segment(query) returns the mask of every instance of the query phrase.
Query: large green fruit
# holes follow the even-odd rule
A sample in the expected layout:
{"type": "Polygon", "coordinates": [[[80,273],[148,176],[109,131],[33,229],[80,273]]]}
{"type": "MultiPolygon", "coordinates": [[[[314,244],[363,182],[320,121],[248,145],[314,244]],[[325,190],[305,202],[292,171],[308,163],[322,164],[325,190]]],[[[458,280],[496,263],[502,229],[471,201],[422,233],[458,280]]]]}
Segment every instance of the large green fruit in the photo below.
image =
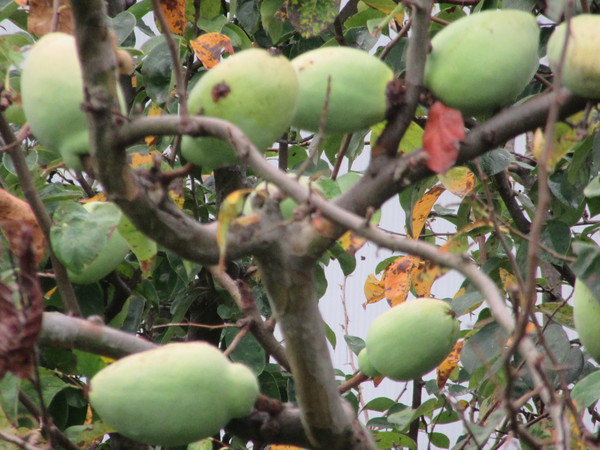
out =
{"type": "Polygon", "coordinates": [[[369,360],[374,368],[383,375],[392,379],[403,381],[419,378],[438,366],[450,353],[459,335],[459,322],[455,318],[448,303],[441,300],[429,298],[422,298],[405,302],[387,311],[374,320],[370,327],[367,335],[366,344],[369,360]]]}
{"type": "MultiPolygon", "coordinates": [[[[590,98],[600,98],[600,15],[583,14],[573,18],[571,22],[569,39],[562,72],[562,84],[575,94],[590,98]]],[[[557,70],[568,25],[564,22],[555,29],[547,45],[549,63],[553,71],[557,70]]]]}
{"type": "Polygon", "coordinates": [[[26,118],[32,132],[42,145],[61,155],[67,167],[82,170],[80,156],[89,153],[88,123],[85,112],[81,108],[83,101],[83,85],[81,68],[74,37],[64,33],[47,33],[33,46],[23,66],[21,84],[22,103],[26,118]]]}
{"type": "Polygon", "coordinates": [[[348,133],[364,129],[384,119],[387,107],[386,90],[388,84],[394,77],[393,71],[382,61],[364,51],[347,47],[324,47],[301,54],[291,61],[297,72],[300,85],[300,92],[298,106],[292,124],[304,130],[318,131],[327,97],[328,99],[327,114],[325,120],[325,132],[348,133]]]}
{"type": "Polygon", "coordinates": [[[577,279],[575,284],[574,293],[574,317],[575,327],[584,348],[596,361],[600,363],[600,301],[587,286],[582,280],[577,279]]]}
{"type": "Polygon", "coordinates": [[[232,419],[250,414],[259,391],[257,379],[252,371],[243,365],[231,362],[217,349],[209,344],[196,342],[169,344],[156,349],[128,356],[108,366],[93,377],[90,383],[89,399],[94,409],[104,421],[129,438],[152,445],[179,446],[208,437],[216,433],[232,419]]]}
{"type": "Polygon", "coordinates": [[[126,240],[122,236],[117,229],[122,214],[118,207],[113,203],[109,202],[90,202],[82,205],[88,212],[90,217],[88,219],[90,226],[93,226],[94,220],[94,216],[100,214],[103,209],[105,214],[110,213],[115,219],[109,230],[110,235],[104,247],[100,249],[97,257],[87,266],[76,270],[69,268],[69,263],[67,260],[66,264],[70,280],[77,284],[90,284],[98,281],[106,276],[111,272],[116,269],[130,250],[126,240]]]}
{"type": "MultiPolygon", "coordinates": [[[[188,108],[190,113],[228,120],[239,127],[259,150],[264,150],[280,137],[289,127],[295,111],[298,93],[298,81],[295,72],[287,59],[282,56],[276,56],[265,50],[259,49],[248,49],[231,56],[206,73],[191,90],[188,101],[188,108]]],[[[208,170],[239,163],[235,153],[229,144],[216,138],[193,138],[185,136],[182,141],[182,154],[189,161],[208,170]]]]}
{"type": "Polygon", "coordinates": [[[455,21],[436,34],[432,40],[432,50],[428,57],[425,72],[425,86],[447,105],[470,115],[489,113],[512,102],[531,80],[539,64],[538,50],[539,28],[534,16],[526,12],[515,10],[495,10],[473,14],[455,21]]]}

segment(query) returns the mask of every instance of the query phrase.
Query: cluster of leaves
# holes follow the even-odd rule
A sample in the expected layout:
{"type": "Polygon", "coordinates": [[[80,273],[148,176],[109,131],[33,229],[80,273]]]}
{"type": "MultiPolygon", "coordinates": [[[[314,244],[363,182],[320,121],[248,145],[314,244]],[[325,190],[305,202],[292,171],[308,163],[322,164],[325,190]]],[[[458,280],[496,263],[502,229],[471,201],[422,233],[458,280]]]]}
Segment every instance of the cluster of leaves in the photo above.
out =
{"type": "MultiPolygon", "coordinates": [[[[531,128],[521,143],[498,146],[443,174],[422,176],[391,188],[408,220],[392,232],[405,234],[407,240],[437,245],[440,254],[465,254],[499,287],[517,322],[517,331],[510,336],[486,304],[484,296],[468,279],[457,293],[446,293],[457,316],[463,318],[463,336],[452,355],[438,370],[438,378],[413,382],[413,397],[362,399],[360,385],[366,377],[337,368],[338,388],[359,415],[362,410],[376,413],[367,424],[379,448],[417,447],[419,439],[439,448],[498,448],[518,438],[525,449],[557,444],[556,435],[568,435],[572,449],[597,445],[600,438],[593,430],[599,420],[600,371],[578,343],[569,295],[577,277],[600,292],[600,249],[596,244],[600,206],[600,119],[597,107],[590,103],[586,109],[558,124],[551,138],[531,128]],[[540,356],[541,388],[516,348],[523,339],[533,339],[540,356]],[[542,387],[552,393],[566,420],[558,424],[540,395],[542,387]],[[455,423],[463,432],[454,444],[439,426],[455,423]],[[540,207],[550,212],[542,227],[534,222],[540,207]],[[553,141],[551,158],[543,152],[546,140],[553,141]],[[450,192],[452,207],[439,201],[450,192]]],[[[0,370],[9,372],[0,381],[0,440],[20,448],[134,448],[134,444],[110,430],[90,409],[85,393],[87,380],[126,350],[112,352],[87,341],[63,343],[42,339],[34,369],[33,344],[40,329],[41,305],[48,311],[81,315],[159,344],[187,340],[205,340],[227,351],[232,360],[246,363],[258,376],[262,394],[280,402],[296,402],[299,375],[290,373],[290,364],[262,339],[274,313],[258,265],[270,284],[280,274],[264,272],[265,258],[246,256],[219,266],[189,260],[161,243],[164,236],[150,236],[159,243],[128,255],[114,273],[97,283],[73,286],[76,303],[69,303],[53,258],[43,254],[45,226],[20,199],[36,193],[48,214],[66,213],[79,218],[76,202],[100,196],[103,189],[95,176],[66,170],[57,156],[24,133],[18,133],[22,148],[12,144],[9,131],[1,127],[5,148],[0,167],[0,226],[3,232],[0,268],[0,370]],[[33,283],[32,261],[40,262],[40,286],[33,283]],[[18,165],[25,163],[27,180],[18,165]],[[25,158],[17,165],[16,151],[25,158]]],[[[412,10],[391,0],[350,1],[340,10],[336,2],[314,0],[162,1],[153,13],[151,0],[129,3],[108,1],[116,43],[134,57],[134,72],[120,79],[132,117],[177,114],[180,106],[178,75],[191,87],[222,55],[254,46],[279,48],[289,58],[324,45],[350,45],[381,56],[401,79],[406,75],[408,39],[405,30],[412,10]],[[159,17],[163,17],[183,68],[177,67],[159,17]]],[[[168,179],[168,195],[181,211],[204,225],[218,220],[221,251],[225,249],[230,228],[252,226],[238,220],[239,204],[258,177],[233,168],[204,174],[199,167],[188,171],[178,155],[179,137],[150,135],[127,150],[130,164],[142,178],[153,180],[157,173],[176,174],[168,179]]],[[[337,199],[363,179],[361,171],[352,171],[354,161],[376,143],[390,128],[382,124],[350,136],[305,136],[293,129],[265,155],[286,171],[311,175],[326,199],[337,199]],[[349,174],[336,177],[341,160],[348,162],[349,174]]],[[[19,98],[20,69],[26,48],[49,29],[74,30],[68,3],[53,9],[50,1],[30,1],[28,5],[0,0],[0,18],[19,30],[0,39],[0,69],[4,76],[3,113],[15,133],[25,125],[19,98]]],[[[401,254],[380,261],[364,284],[367,304],[385,299],[394,306],[411,296],[430,296],[433,284],[449,269],[424,257],[401,254]]],[[[453,124],[448,134],[434,125],[450,115],[429,113],[430,102],[425,98],[393,153],[416,156],[426,143],[441,141],[427,163],[430,170],[442,173],[460,155],[452,154],[450,162],[440,160],[465,135],[453,124]]],[[[356,232],[339,233],[316,259],[311,273],[316,302],[328,289],[324,267],[335,259],[347,277],[361,261],[356,254],[368,239],[356,232]]],[[[107,240],[107,229],[77,219],[64,233],[56,225],[51,233],[53,250],[64,259],[93,259],[95,244],[107,240]]],[[[439,4],[429,34],[472,11],[454,4],[439,4]]],[[[227,433],[192,448],[247,448],[249,439],[227,433]]],[[[548,90],[550,70],[542,64],[537,77],[517,100],[524,100],[548,90]]],[[[554,1],[542,12],[533,0],[517,6],[559,20],[563,12],[554,1]]],[[[311,226],[326,237],[333,227],[318,210],[312,211],[311,226]]],[[[346,336],[346,343],[356,355],[365,346],[361,337],[346,336]]],[[[476,10],[496,8],[498,1],[466,1],[476,10]]],[[[379,194],[372,199],[355,199],[378,209],[386,198],[379,194]]],[[[542,29],[542,50],[551,31],[551,26],[542,29]]],[[[467,133],[481,124],[473,119],[466,124],[467,133]]],[[[326,326],[327,337],[333,345],[336,334],[326,326]]],[[[271,228],[289,226],[287,222],[271,224],[271,228]]],[[[597,2],[585,2],[587,7],[598,8],[597,2]]],[[[377,211],[369,219],[377,224],[377,211]]],[[[295,444],[309,445],[310,439],[295,444]]]]}

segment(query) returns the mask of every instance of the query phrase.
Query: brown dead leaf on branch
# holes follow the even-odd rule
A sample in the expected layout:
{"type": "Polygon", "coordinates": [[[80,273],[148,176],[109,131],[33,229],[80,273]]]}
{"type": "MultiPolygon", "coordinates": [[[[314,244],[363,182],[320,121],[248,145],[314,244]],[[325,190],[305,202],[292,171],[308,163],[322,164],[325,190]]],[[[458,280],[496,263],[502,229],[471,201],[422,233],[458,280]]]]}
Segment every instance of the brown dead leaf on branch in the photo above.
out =
{"type": "Polygon", "coordinates": [[[12,252],[18,257],[22,257],[21,253],[24,248],[23,243],[25,226],[31,227],[32,250],[36,263],[39,263],[44,257],[46,246],[46,239],[29,204],[26,202],[14,196],[4,189],[0,189],[0,228],[4,233],[7,239],[12,252]]]}
{"type": "Polygon", "coordinates": [[[41,327],[44,307],[42,292],[37,275],[37,266],[32,249],[33,231],[31,226],[24,225],[21,242],[22,247],[19,251],[19,270],[16,274],[16,289],[0,282],[0,380],[8,371],[21,378],[31,378],[36,365],[34,349],[41,327]]]}
{"type": "Polygon", "coordinates": [[[28,31],[40,37],[52,31],[59,31],[74,35],[74,29],[72,12],[69,0],[60,0],[56,13],[56,22],[54,17],[53,0],[29,0],[29,12],[27,21],[28,31]],[[56,24],[56,29],[53,30],[52,28],[54,21],[56,24]]]}

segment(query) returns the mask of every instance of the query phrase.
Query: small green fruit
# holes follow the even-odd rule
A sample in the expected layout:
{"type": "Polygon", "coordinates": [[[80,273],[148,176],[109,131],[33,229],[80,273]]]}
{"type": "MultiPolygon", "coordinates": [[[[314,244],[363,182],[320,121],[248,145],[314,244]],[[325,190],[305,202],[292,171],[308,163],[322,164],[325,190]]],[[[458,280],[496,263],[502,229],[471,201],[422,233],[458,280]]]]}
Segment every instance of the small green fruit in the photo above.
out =
{"type": "MultiPolygon", "coordinates": [[[[274,56],[263,49],[248,49],[231,56],[206,73],[191,90],[188,102],[188,108],[191,114],[196,114],[228,120],[239,127],[259,150],[264,150],[282,135],[290,125],[296,106],[298,91],[298,82],[297,77],[289,61],[283,56],[274,56]]],[[[192,138],[187,136],[182,139],[182,154],[189,161],[208,170],[239,163],[234,151],[228,143],[215,138],[192,138]]]]}
{"type": "MultiPolygon", "coordinates": [[[[600,15],[583,14],[575,17],[571,20],[570,35],[563,65],[561,81],[564,86],[577,95],[590,98],[600,98],[600,51],[600,15]]],[[[549,64],[553,71],[557,70],[568,26],[564,22],[555,29],[547,45],[549,64]]]]}
{"type": "Polygon", "coordinates": [[[110,202],[90,202],[83,205],[92,217],[89,222],[93,222],[93,215],[99,213],[99,209],[112,209],[116,218],[113,231],[105,245],[100,251],[97,256],[88,266],[83,268],[79,273],[72,270],[68,270],[69,277],[71,281],[77,284],[89,284],[94,283],[105,277],[111,272],[117,268],[129,251],[129,247],[126,240],[122,236],[117,229],[122,214],[116,205],[110,202]]]}
{"type": "Polygon", "coordinates": [[[444,301],[430,298],[422,298],[405,302],[389,310],[374,320],[370,327],[367,335],[366,346],[370,362],[376,370],[385,376],[395,380],[404,381],[415,379],[424,375],[436,367],[448,356],[459,336],[459,323],[452,313],[450,305],[444,301]]]}
{"type": "Polygon", "coordinates": [[[81,68],[74,37],[64,33],[57,32],[44,35],[32,48],[23,66],[21,81],[21,90],[23,109],[32,132],[43,146],[61,155],[67,167],[82,170],[82,165],[79,157],[89,153],[88,123],[85,112],[81,108],[83,101],[83,85],[81,68]]]}
{"type": "Polygon", "coordinates": [[[304,130],[318,131],[327,97],[328,98],[327,113],[325,120],[325,132],[348,133],[364,129],[384,119],[387,107],[386,89],[388,84],[394,77],[393,71],[382,61],[364,51],[346,47],[323,47],[302,54],[291,61],[297,72],[300,85],[300,92],[298,106],[292,124],[304,130]]]}
{"type": "Polygon", "coordinates": [[[375,368],[372,364],[368,356],[367,349],[363,348],[358,355],[358,360],[359,368],[366,376],[374,378],[381,375],[375,368]]]}
{"type": "Polygon", "coordinates": [[[526,12],[515,10],[495,10],[473,14],[459,19],[447,26],[432,38],[432,50],[428,57],[425,70],[425,86],[447,105],[470,115],[489,113],[512,102],[531,80],[539,64],[538,50],[539,28],[534,16],[526,12]]]}
{"type": "Polygon", "coordinates": [[[209,344],[195,342],[169,344],[156,349],[128,356],[108,366],[91,379],[89,396],[92,406],[105,422],[127,437],[150,445],[173,446],[184,445],[210,436],[216,433],[232,419],[250,414],[259,391],[257,379],[251,370],[240,364],[232,363],[217,349],[209,344]]]}
{"type": "Polygon", "coordinates": [[[585,349],[596,361],[600,363],[600,301],[582,280],[577,279],[575,284],[574,293],[574,311],[573,311],[575,326],[579,338],[585,349]]]}

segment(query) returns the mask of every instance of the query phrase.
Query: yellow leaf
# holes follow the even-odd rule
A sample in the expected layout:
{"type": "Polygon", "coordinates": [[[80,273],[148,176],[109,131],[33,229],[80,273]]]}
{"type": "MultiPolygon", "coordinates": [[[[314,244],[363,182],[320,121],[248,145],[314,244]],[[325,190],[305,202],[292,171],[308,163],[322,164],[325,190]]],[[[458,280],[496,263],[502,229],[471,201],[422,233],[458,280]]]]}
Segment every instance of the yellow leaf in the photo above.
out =
{"type": "Polygon", "coordinates": [[[105,202],[107,201],[106,194],[102,192],[101,192],[89,198],[81,200],[80,203],[87,204],[85,203],[98,202],[105,202]]]}
{"type": "Polygon", "coordinates": [[[405,301],[411,286],[411,282],[412,272],[415,266],[418,262],[419,258],[411,256],[404,256],[398,258],[387,267],[385,271],[385,297],[389,300],[391,305],[395,306],[405,301]]]}
{"type": "MultiPolygon", "coordinates": [[[[148,117],[156,117],[161,115],[162,113],[162,108],[161,108],[155,103],[153,101],[148,109],[147,114],[148,117]]],[[[158,142],[158,137],[156,136],[146,136],[145,141],[146,145],[151,146],[156,145],[158,142]]],[[[135,167],[137,166],[132,166],[135,167]]]]}
{"type": "Polygon", "coordinates": [[[186,0],[159,0],[160,8],[170,31],[175,34],[182,36],[186,25],[185,8],[186,0]]]}
{"type": "Polygon", "coordinates": [[[355,255],[358,250],[368,241],[364,238],[352,231],[348,231],[341,236],[338,240],[343,249],[347,251],[350,255],[355,255]]]}
{"type": "Polygon", "coordinates": [[[214,32],[204,34],[189,42],[196,56],[208,70],[218,64],[222,53],[226,51],[230,54],[234,53],[230,38],[223,34],[214,32]]]}
{"type": "Polygon", "coordinates": [[[519,287],[517,279],[515,275],[503,268],[499,268],[499,273],[503,288],[505,292],[513,291],[519,287]]]}
{"type": "Polygon", "coordinates": [[[460,166],[451,168],[446,174],[438,174],[438,178],[446,189],[459,197],[463,198],[471,192],[475,186],[476,182],[476,178],[472,171],[467,168],[462,166],[460,166]]]}
{"type": "Polygon", "coordinates": [[[242,212],[246,196],[253,191],[250,189],[241,189],[231,193],[226,197],[221,206],[218,215],[217,242],[220,251],[219,264],[220,269],[224,270],[225,262],[225,255],[227,240],[227,234],[231,224],[242,212]]]}
{"type": "Polygon", "coordinates": [[[450,376],[457,366],[459,362],[462,349],[464,344],[464,340],[462,340],[457,342],[451,352],[442,363],[438,366],[437,371],[437,384],[439,389],[442,389],[445,385],[450,376]]]}
{"type": "MultiPolygon", "coordinates": [[[[548,159],[547,169],[551,174],[557,165],[567,153],[572,150],[573,146],[581,140],[577,129],[563,122],[558,122],[555,126],[554,138],[550,150],[551,152],[548,159]]],[[[538,163],[542,163],[543,152],[546,141],[546,137],[541,129],[538,128],[534,133],[533,146],[533,154],[538,163]]]]}
{"type": "Polygon", "coordinates": [[[445,190],[443,186],[436,185],[426,193],[423,196],[415,205],[412,212],[412,237],[416,239],[419,237],[431,210],[431,209],[439,197],[445,190]]]}
{"type": "Polygon", "coordinates": [[[368,303],[375,303],[383,299],[385,294],[385,285],[384,278],[378,280],[373,274],[369,274],[365,282],[364,287],[364,293],[368,303]]]}

